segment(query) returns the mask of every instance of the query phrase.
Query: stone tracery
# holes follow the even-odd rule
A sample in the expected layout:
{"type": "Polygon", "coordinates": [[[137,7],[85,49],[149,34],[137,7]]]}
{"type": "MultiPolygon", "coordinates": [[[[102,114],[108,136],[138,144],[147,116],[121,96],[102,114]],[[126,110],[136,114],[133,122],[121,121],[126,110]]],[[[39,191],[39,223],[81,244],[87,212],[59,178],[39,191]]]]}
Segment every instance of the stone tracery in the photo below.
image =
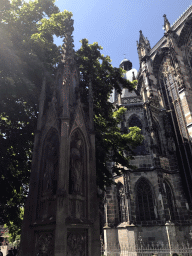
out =
{"type": "Polygon", "coordinates": [[[150,186],[148,182],[145,178],[141,178],[138,182],[136,186],[136,198],[137,208],[136,212],[137,216],[137,221],[146,221],[155,220],[154,205],[154,200],[151,187],[150,186]]]}

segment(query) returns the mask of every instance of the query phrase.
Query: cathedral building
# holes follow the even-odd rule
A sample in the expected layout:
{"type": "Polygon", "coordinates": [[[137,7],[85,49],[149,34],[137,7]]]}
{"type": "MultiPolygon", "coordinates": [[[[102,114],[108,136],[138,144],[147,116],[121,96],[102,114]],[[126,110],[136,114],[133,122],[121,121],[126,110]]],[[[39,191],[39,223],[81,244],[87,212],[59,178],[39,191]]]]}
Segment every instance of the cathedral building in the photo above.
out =
{"type": "Polygon", "coordinates": [[[190,6],[182,16],[171,26],[165,14],[164,17],[164,35],[152,49],[149,41],[141,31],[137,45],[140,67],[139,71],[132,69],[132,63],[125,58],[119,65],[126,70],[125,78],[131,80],[138,80],[137,88],[133,92],[123,89],[122,94],[113,93],[111,100],[117,107],[124,106],[127,110],[124,116],[121,126],[123,132],[129,132],[129,127],[138,126],[144,137],[143,143],[134,150],[135,156],[131,163],[136,169],[128,169],[124,175],[114,177],[116,185],[106,189],[104,239],[106,250],[112,245],[127,245],[133,247],[140,243],[149,244],[153,243],[174,246],[187,242],[192,243],[191,235],[192,225],[191,215],[192,203],[192,147],[191,143],[192,137],[192,6],[190,6]]]}

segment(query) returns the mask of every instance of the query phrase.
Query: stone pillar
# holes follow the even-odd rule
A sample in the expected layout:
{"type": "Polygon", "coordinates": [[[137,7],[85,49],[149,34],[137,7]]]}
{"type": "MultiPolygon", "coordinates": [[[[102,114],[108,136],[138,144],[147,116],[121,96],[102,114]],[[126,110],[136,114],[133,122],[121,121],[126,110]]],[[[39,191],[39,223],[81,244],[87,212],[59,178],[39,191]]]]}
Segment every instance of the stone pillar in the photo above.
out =
{"type": "Polygon", "coordinates": [[[69,166],[69,149],[68,132],[69,122],[67,119],[61,118],[61,133],[60,154],[60,166],[59,170],[58,189],[57,204],[56,223],[57,223],[55,231],[55,256],[62,256],[63,254],[67,255],[67,230],[65,221],[68,215],[68,194],[69,166]]]}
{"type": "Polygon", "coordinates": [[[178,246],[176,236],[176,229],[175,224],[169,221],[170,222],[168,222],[165,224],[167,236],[168,244],[170,249],[170,253],[171,255],[173,251],[174,253],[174,248],[178,246]]]}
{"type": "Polygon", "coordinates": [[[109,255],[107,254],[111,252],[109,251],[112,251],[118,248],[119,242],[118,233],[118,229],[116,228],[104,227],[104,239],[105,251],[105,255],[109,255]]]}

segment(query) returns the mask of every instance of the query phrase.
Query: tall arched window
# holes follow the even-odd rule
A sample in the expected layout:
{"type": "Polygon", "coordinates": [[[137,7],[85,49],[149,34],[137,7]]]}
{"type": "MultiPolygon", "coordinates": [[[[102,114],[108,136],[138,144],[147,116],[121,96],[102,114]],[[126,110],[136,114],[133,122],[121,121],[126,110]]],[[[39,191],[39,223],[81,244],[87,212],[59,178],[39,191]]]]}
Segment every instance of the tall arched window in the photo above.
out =
{"type": "Polygon", "coordinates": [[[136,212],[137,216],[137,221],[146,221],[155,220],[154,203],[154,201],[151,187],[149,183],[145,178],[141,178],[138,182],[136,186],[136,198],[137,208],[136,212]]]}
{"type": "Polygon", "coordinates": [[[140,128],[141,129],[142,129],[142,125],[140,120],[139,119],[136,115],[132,115],[134,116],[130,116],[132,117],[130,118],[128,124],[129,122],[129,127],[132,127],[136,126],[140,128]]]}
{"type": "Polygon", "coordinates": [[[175,213],[174,200],[172,190],[170,184],[165,180],[164,179],[163,186],[164,184],[165,198],[165,207],[164,205],[165,211],[165,216],[166,220],[175,220],[175,213]]]}
{"type": "MultiPolygon", "coordinates": [[[[138,127],[142,130],[142,124],[138,117],[135,115],[131,116],[131,117],[128,122],[128,126],[131,127],[137,126],[138,127]]],[[[146,152],[144,142],[142,142],[142,144],[136,147],[133,151],[136,155],[144,155],[146,152]]]]}
{"type": "Polygon", "coordinates": [[[176,99],[178,99],[179,91],[182,87],[182,81],[180,78],[176,77],[180,73],[176,74],[174,64],[171,58],[169,55],[164,57],[161,63],[159,70],[159,82],[161,91],[162,91],[164,103],[166,108],[172,110],[174,121],[177,127],[179,123],[179,127],[176,128],[181,130],[181,134],[185,137],[187,137],[184,118],[182,112],[182,108],[180,103],[181,102],[176,99]]]}

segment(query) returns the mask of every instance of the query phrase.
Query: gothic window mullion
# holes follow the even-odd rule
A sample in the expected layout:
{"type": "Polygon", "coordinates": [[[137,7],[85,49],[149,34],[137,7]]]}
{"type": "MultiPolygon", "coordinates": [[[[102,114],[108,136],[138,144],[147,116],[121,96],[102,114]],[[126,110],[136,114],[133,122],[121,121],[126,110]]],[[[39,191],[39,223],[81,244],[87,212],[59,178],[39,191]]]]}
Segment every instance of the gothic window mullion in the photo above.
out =
{"type": "Polygon", "coordinates": [[[143,194],[141,195],[142,199],[142,212],[144,215],[144,219],[146,219],[146,217],[145,210],[143,206],[145,205],[144,200],[143,194]]]}
{"type": "Polygon", "coordinates": [[[141,179],[138,185],[137,186],[137,219],[140,221],[147,221],[155,219],[154,209],[154,205],[153,200],[152,191],[149,184],[148,183],[145,179],[141,179]]]}
{"type": "Polygon", "coordinates": [[[149,195],[147,195],[147,201],[149,212],[149,218],[151,221],[151,209],[149,199],[149,195]]]}

